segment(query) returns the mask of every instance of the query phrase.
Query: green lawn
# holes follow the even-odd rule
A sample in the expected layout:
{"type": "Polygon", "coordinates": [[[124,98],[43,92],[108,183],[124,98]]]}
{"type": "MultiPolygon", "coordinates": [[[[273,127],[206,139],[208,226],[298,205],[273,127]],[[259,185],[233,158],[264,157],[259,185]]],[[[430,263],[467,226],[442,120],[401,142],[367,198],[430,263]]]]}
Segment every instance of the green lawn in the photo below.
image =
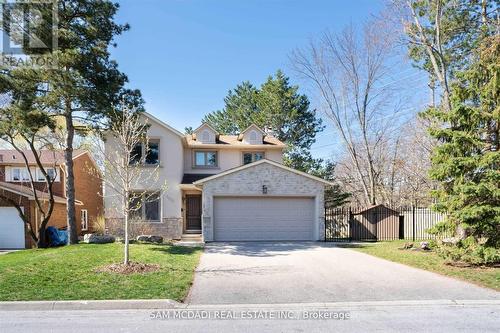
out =
{"type": "MultiPolygon", "coordinates": [[[[423,269],[467,281],[479,285],[495,289],[500,291],[500,268],[488,268],[484,267],[462,268],[446,265],[443,259],[433,252],[426,252],[406,250],[398,250],[406,241],[392,241],[388,242],[368,243],[360,245],[345,245],[351,247],[355,250],[392,261],[423,269]]],[[[419,242],[414,242],[415,247],[419,245],[419,242]]]]}
{"type": "Polygon", "coordinates": [[[158,264],[162,268],[156,272],[142,274],[120,275],[112,273],[94,273],[95,268],[108,264],[121,262],[123,254],[123,243],[101,244],[84,244],[47,249],[26,250],[0,255],[0,300],[4,301],[25,300],[70,300],[113,299],[151,299],[156,298],[181,300],[187,295],[193,278],[194,270],[198,263],[201,252],[199,248],[178,247],[167,245],[130,244],[130,257],[132,261],[158,264]]]}

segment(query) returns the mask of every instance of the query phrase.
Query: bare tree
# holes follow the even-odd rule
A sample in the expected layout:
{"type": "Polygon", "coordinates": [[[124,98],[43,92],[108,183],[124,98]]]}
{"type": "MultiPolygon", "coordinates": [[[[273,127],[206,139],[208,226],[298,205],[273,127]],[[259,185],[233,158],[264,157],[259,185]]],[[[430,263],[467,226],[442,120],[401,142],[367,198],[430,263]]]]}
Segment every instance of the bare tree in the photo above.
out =
{"type": "Polygon", "coordinates": [[[399,165],[397,170],[399,181],[399,200],[402,205],[427,206],[431,204],[430,199],[430,191],[436,188],[436,183],[430,179],[429,174],[431,163],[431,155],[432,151],[437,144],[437,141],[431,138],[428,132],[428,124],[425,119],[418,117],[402,128],[405,134],[401,141],[401,146],[399,154],[399,165]]]}
{"type": "MultiPolygon", "coordinates": [[[[432,9],[433,15],[430,19],[432,24],[425,20],[426,18],[419,14],[414,0],[395,0],[394,3],[400,9],[405,31],[409,39],[407,42],[416,46],[422,47],[428,57],[431,68],[431,72],[430,83],[437,79],[440,85],[443,96],[443,105],[447,110],[451,110],[449,79],[449,72],[448,65],[445,54],[443,50],[443,33],[442,29],[443,9],[443,4],[441,0],[436,0],[430,1],[429,5],[432,9]]],[[[431,89],[433,95],[434,88],[431,89]]]]}
{"type": "Polygon", "coordinates": [[[158,187],[159,173],[159,164],[145,167],[149,150],[149,143],[147,132],[149,125],[147,121],[140,112],[122,105],[120,111],[113,114],[110,129],[104,133],[105,145],[102,141],[95,144],[95,148],[101,156],[105,172],[104,183],[111,193],[106,192],[105,196],[118,198],[116,211],[124,220],[124,264],[129,265],[129,232],[130,224],[134,214],[140,209],[142,204],[155,198],[166,189],[166,184],[158,187]],[[151,187],[154,183],[155,188],[159,188],[159,192],[151,192],[142,189],[147,188],[148,183],[151,187]],[[137,149],[145,146],[145,150],[137,149]]]}
{"type": "Polygon", "coordinates": [[[454,72],[463,68],[469,63],[472,52],[477,46],[477,42],[485,37],[498,34],[500,30],[500,11],[498,7],[498,1],[485,0],[471,1],[445,0],[391,0],[388,9],[394,12],[392,19],[396,19],[402,22],[405,34],[404,42],[408,47],[410,56],[417,65],[429,73],[429,81],[432,94],[435,88],[434,83],[436,79],[443,97],[440,106],[446,111],[451,109],[450,92],[450,83],[454,78],[454,72]]]}
{"type": "Polygon", "coordinates": [[[383,32],[386,27],[381,27],[378,21],[364,24],[361,39],[358,32],[352,25],[339,34],[327,32],[317,41],[312,41],[306,50],[296,50],[291,57],[293,68],[303,77],[310,82],[319,95],[321,109],[337,130],[348,157],[343,166],[339,166],[339,171],[349,171],[345,175],[362,190],[365,204],[375,204],[379,201],[377,189],[380,184],[380,171],[377,164],[382,147],[393,139],[393,135],[398,129],[396,120],[401,110],[400,99],[395,97],[394,90],[387,83],[391,69],[387,65],[387,59],[394,54],[393,44],[394,40],[390,33],[383,32]]]}

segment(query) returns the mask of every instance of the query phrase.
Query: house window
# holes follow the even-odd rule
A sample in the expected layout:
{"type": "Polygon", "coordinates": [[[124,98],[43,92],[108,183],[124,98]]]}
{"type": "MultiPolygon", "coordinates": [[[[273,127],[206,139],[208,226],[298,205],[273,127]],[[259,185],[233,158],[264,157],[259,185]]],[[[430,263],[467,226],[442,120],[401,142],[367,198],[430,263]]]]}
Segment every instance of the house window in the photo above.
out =
{"type": "Polygon", "coordinates": [[[207,130],[204,130],[202,133],[202,142],[209,142],[210,140],[210,135],[207,130]]]}
{"type": "Polygon", "coordinates": [[[12,168],[11,171],[11,180],[14,181],[19,182],[30,181],[30,177],[27,168],[12,168]]]}
{"type": "Polygon", "coordinates": [[[86,209],[82,209],[81,212],[81,229],[84,230],[88,230],[88,211],[86,209]]]}
{"type": "Polygon", "coordinates": [[[137,164],[144,163],[144,165],[159,165],[159,140],[149,140],[147,146],[143,143],[138,143],[134,148],[131,153],[130,160],[130,164],[137,164]]]}
{"type": "Polygon", "coordinates": [[[143,144],[141,143],[137,143],[131,152],[130,160],[130,164],[138,164],[141,162],[142,158],[143,144]]]}
{"type": "Polygon", "coordinates": [[[159,192],[152,192],[142,193],[133,193],[130,198],[130,207],[131,211],[129,217],[134,220],[147,221],[160,221],[161,196],[159,192]]]}
{"type": "Polygon", "coordinates": [[[247,164],[260,160],[264,158],[264,152],[246,152],[244,153],[243,154],[243,164],[247,164]]]}
{"type": "Polygon", "coordinates": [[[257,133],[255,131],[251,131],[250,134],[250,141],[252,142],[256,142],[257,140],[257,133]]]}
{"type": "Polygon", "coordinates": [[[159,140],[150,140],[148,143],[148,149],[146,153],[146,159],[145,164],[148,165],[158,165],[159,163],[159,140]]]}
{"type": "Polygon", "coordinates": [[[215,151],[195,151],[194,161],[195,167],[198,167],[213,168],[218,166],[217,156],[217,152],[215,151]]]}
{"type": "MultiPolygon", "coordinates": [[[[52,181],[58,181],[58,175],[55,168],[45,168],[45,170],[47,174],[52,181]]],[[[37,177],[37,181],[41,182],[45,182],[45,178],[43,174],[39,168],[37,168],[36,173],[37,177]]]]}

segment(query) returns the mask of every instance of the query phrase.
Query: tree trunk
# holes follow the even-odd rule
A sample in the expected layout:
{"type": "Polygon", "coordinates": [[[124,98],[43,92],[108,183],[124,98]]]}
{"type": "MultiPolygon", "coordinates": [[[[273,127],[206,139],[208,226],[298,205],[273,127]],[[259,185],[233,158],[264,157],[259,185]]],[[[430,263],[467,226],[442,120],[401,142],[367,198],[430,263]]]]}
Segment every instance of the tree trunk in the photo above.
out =
{"type": "Polygon", "coordinates": [[[46,228],[40,228],[38,232],[38,235],[37,248],[47,248],[48,246],[48,242],[46,232],[46,228]]]}
{"type": "MultiPolygon", "coordinates": [[[[125,223],[124,228],[124,265],[128,265],[129,263],[129,216],[128,212],[129,208],[128,206],[128,202],[125,202],[124,205],[126,207],[125,211],[124,222],[125,223]]],[[[127,192],[125,197],[128,198],[128,192],[127,192]]]]}
{"type": "MultiPolygon", "coordinates": [[[[75,193],[73,163],[73,148],[74,130],[73,120],[70,110],[65,113],[66,129],[67,129],[66,140],[65,157],[66,173],[66,184],[67,210],[67,222],[68,240],[68,244],[78,244],[78,238],[76,222],[75,193]]],[[[70,107],[68,104],[67,109],[70,107]]]]}

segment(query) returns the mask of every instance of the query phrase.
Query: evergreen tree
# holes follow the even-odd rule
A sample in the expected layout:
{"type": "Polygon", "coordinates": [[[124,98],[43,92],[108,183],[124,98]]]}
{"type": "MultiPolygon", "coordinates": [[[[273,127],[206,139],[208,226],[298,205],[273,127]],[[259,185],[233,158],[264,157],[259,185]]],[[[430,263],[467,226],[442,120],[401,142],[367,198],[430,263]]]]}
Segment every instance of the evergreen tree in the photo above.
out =
{"type": "Polygon", "coordinates": [[[321,119],[317,117],[316,111],[310,109],[310,103],[306,95],[300,94],[297,86],[292,86],[284,73],[278,70],[274,76],[269,76],[265,83],[258,89],[247,81],[240,84],[226,96],[224,109],[213,112],[204,117],[203,121],[209,123],[221,133],[230,134],[238,134],[253,123],[262,128],[271,130],[276,137],[287,144],[288,148],[285,154],[285,164],[300,170],[309,172],[311,166],[318,166],[319,160],[315,162],[310,154],[309,149],[314,142],[316,134],[324,129],[321,119]]]}
{"type": "Polygon", "coordinates": [[[431,177],[442,184],[435,194],[438,200],[437,209],[448,214],[447,222],[436,229],[445,228],[456,232],[461,235],[458,248],[463,250],[455,259],[469,260],[476,255],[481,257],[482,263],[500,259],[498,251],[488,252],[479,245],[481,239],[485,241],[486,247],[499,249],[500,245],[500,121],[500,62],[500,36],[486,38],[475,55],[472,65],[464,71],[457,73],[457,81],[452,85],[451,102],[452,107],[449,112],[433,109],[428,110],[425,115],[438,124],[431,129],[431,135],[442,143],[435,149],[432,159],[431,177]]]}
{"type": "MultiPolygon", "coordinates": [[[[121,102],[126,101],[135,106],[143,104],[139,91],[126,89],[127,76],[118,69],[117,63],[110,58],[109,46],[114,46],[114,38],[129,29],[128,25],[117,24],[114,20],[119,5],[108,0],[60,0],[56,2],[58,19],[57,24],[58,48],[45,55],[54,66],[36,68],[40,86],[46,87],[39,102],[40,110],[64,118],[65,142],[66,188],[69,243],[73,244],[78,242],[75,211],[75,194],[73,164],[73,149],[75,133],[75,119],[91,125],[106,119],[121,102]]],[[[42,24],[37,24],[30,27],[30,33],[49,45],[53,35],[52,22],[53,8],[41,5],[38,9],[42,24]]],[[[27,47],[22,43],[24,53],[28,56],[39,55],[40,50],[27,47]]]]}

